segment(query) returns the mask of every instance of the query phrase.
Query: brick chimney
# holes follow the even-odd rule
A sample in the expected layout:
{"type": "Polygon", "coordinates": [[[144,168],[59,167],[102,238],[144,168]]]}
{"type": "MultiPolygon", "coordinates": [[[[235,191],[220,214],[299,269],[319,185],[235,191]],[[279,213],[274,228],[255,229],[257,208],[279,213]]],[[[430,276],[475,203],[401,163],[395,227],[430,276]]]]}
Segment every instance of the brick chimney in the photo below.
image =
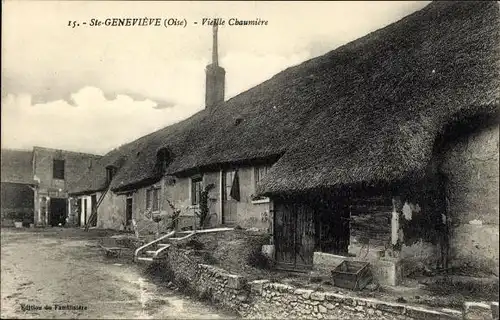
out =
{"type": "Polygon", "coordinates": [[[218,65],[218,39],[217,35],[218,31],[218,27],[216,23],[214,23],[213,30],[213,40],[212,59],[212,63],[206,66],[206,88],[205,105],[207,109],[211,108],[220,103],[224,101],[225,83],[225,70],[218,65]]]}

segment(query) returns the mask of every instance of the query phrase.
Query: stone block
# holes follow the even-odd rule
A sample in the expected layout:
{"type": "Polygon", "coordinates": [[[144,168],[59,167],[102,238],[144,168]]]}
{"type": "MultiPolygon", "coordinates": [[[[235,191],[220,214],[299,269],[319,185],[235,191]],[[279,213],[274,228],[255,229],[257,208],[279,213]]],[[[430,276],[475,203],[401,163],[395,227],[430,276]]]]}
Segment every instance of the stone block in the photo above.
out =
{"type": "Polygon", "coordinates": [[[395,303],[383,302],[381,301],[380,303],[376,305],[376,308],[379,310],[396,314],[404,314],[405,312],[405,305],[403,305],[395,303]]]}
{"type": "Polygon", "coordinates": [[[302,289],[298,289],[294,291],[294,294],[297,295],[301,296],[305,299],[309,299],[313,291],[314,290],[302,289]]]}
{"type": "Polygon", "coordinates": [[[325,306],[321,305],[319,305],[318,308],[319,312],[324,313],[328,312],[327,311],[327,308],[325,306]]]}
{"type": "Polygon", "coordinates": [[[325,299],[328,301],[335,301],[339,299],[339,295],[335,293],[331,292],[325,292],[325,299]]]}
{"type": "Polygon", "coordinates": [[[451,311],[447,312],[442,312],[435,310],[430,310],[422,307],[410,306],[406,306],[405,315],[416,319],[420,319],[424,320],[429,319],[429,320],[434,319],[446,320],[461,319],[462,317],[462,313],[458,311],[454,312],[451,311]]]}
{"type": "Polygon", "coordinates": [[[280,292],[284,293],[289,292],[293,289],[293,287],[288,285],[277,283],[275,283],[274,286],[274,288],[280,292]]]}
{"type": "Polygon", "coordinates": [[[322,292],[312,292],[310,296],[310,299],[313,300],[320,301],[324,301],[325,299],[325,294],[322,292]]]}
{"type": "Polygon", "coordinates": [[[493,319],[492,311],[490,305],[486,303],[476,302],[465,302],[464,305],[463,311],[464,315],[463,319],[466,320],[477,320],[481,319],[488,320],[493,319]]]}
{"type": "Polygon", "coordinates": [[[263,292],[264,284],[270,283],[269,282],[269,280],[255,280],[251,282],[250,283],[251,292],[260,293],[265,293],[263,292]]]}
{"type": "Polygon", "coordinates": [[[499,319],[499,303],[497,302],[491,302],[490,305],[492,313],[492,318],[495,320],[499,319]]]}
{"type": "Polygon", "coordinates": [[[375,281],[382,285],[386,285],[395,286],[400,283],[402,278],[402,274],[401,261],[397,259],[384,258],[379,260],[373,261],[370,262],[370,267],[373,277],[375,281]]]}
{"type": "Polygon", "coordinates": [[[225,282],[226,283],[228,288],[237,289],[238,289],[242,288],[245,282],[245,278],[241,276],[235,275],[227,275],[227,283],[225,282]]]}

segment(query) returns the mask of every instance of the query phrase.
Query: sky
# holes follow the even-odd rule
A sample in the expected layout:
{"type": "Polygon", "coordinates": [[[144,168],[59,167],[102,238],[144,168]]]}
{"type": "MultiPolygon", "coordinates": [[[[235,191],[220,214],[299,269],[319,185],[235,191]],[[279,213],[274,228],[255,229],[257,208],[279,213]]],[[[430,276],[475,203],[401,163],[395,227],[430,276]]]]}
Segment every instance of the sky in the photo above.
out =
{"type": "Polygon", "coordinates": [[[28,149],[39,146],[100,154],[190,116],[204,108],[205,66],[210,63],[212,46],[212,26],[202,25],[202,18],[221,18],[226,20],[226,25],[219,27],[219,64],[226,69],[226,100],[268,79],[282,70],[327,52],[398,20],[426,6],[429,1],[383,2],[319,2],[239,2],[98,1],[27,1],[4,0],[2,8],[2,71],[1,148],[28,149]],[[103,21],[107,18],[147,18],[153,18],[186,20],[187,26],[168,27],[136,26],[130,27],[90,26],[91,18],[103,21]],[[266,19],[269,24],[258,26],[227,26],[230,18],[242,20],[266,19]],[[70,20],[81,24],[74,28],[68,25],[70,20]]]}

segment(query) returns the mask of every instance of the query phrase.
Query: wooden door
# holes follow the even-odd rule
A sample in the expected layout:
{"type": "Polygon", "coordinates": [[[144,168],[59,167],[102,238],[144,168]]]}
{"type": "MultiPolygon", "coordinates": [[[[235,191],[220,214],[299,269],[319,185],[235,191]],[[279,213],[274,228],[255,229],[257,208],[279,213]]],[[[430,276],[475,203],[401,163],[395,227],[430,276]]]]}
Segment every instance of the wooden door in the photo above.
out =
{"type": "Polygon", "coordinates": [[[96,196],[95,194],[91,196],[91,214],[95,211],[95,217],[92,221],[92,226],[95,227],[97,226],[97,210],[94,209],[96,209],[97,205],[97,194],[96,196]]]}
{"type": "Polygon", "coordinates": [[[129,196],[126,200],[126,226],[130,226],[131,225],[132,215],[133,199],[130,197],[129,196]]]}
{"type": "Polygon", "coordinates": [[[284,269],[310,269],[312,265],[315,246],[315,234],[313,209],[305,203],[298,202],[285,202],[279,201],[275,203],[274,220],[274,236],[276,259],[278,267],[284,269]]]}
{"type": "Polygon", "coordinates": [[[223,203],[222,210],[223,210],[222,215],[222,223],[227,225],[231,225],[237,223],[237,200],[233,199],[230,194],[231,194],[231,187],[232,189],[235,174],[235,170],[228,170],[223,173],[223,195],[222,199],[223,203]]]}

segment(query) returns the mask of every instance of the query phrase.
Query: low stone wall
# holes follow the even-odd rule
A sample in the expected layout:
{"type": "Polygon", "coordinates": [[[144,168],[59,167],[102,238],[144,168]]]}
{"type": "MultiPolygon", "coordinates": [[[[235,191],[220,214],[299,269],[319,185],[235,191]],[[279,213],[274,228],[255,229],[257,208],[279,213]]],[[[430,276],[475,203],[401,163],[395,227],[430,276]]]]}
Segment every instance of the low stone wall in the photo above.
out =
{"type": "Polygon", "coordinates": [[[369,299],[328,292],[320,292],[312,290],[300,289],[287,285],[276,283],[271,283],[266,280],[258,280],[250,283],[251,292],[250,299],[250,306],[242,315],[247,318],[283,318],[328,319],[451,319],[462,319],[462,313],[458,311],[446,310],[448,311],[432,310],[403,304],[386,302],[374,299],[369,299]]]}
{"type": "Polygon", "coordinates": [[[172,246],[168,250],[164,263],[171,280],[182,289],[203,300],[207,300],[219,306],[237,313],[246,318],[270,318],[281,319],[294,318],[319,319],[465,319],[462,311],[446,309],[430,309],[398,303],[387,302],[375,299],[371,299],[330,292],[325,292],[303,289],[288,285],[277,283],[273,283],[268,280],[258,280],[247,282],[247,278],[232,274],[221,268],[200,262],[189,250],[185,250],[172,246]]]}
{"type": "Polygon", "coordinates": [[[248,292],[246,279],[240,276],[231,274],[220,268],[210,265],[198,263],[190,256],[187,250],[182,250],[174,247],[168,250],[168,257],[165,263],[167,269],[171,274],[172,279],[181,289],[197,296],[201,299],[210,301],[226,309],[239,312],[241,308],[246,308],[244,303],[248,298],[248,292]]]}

